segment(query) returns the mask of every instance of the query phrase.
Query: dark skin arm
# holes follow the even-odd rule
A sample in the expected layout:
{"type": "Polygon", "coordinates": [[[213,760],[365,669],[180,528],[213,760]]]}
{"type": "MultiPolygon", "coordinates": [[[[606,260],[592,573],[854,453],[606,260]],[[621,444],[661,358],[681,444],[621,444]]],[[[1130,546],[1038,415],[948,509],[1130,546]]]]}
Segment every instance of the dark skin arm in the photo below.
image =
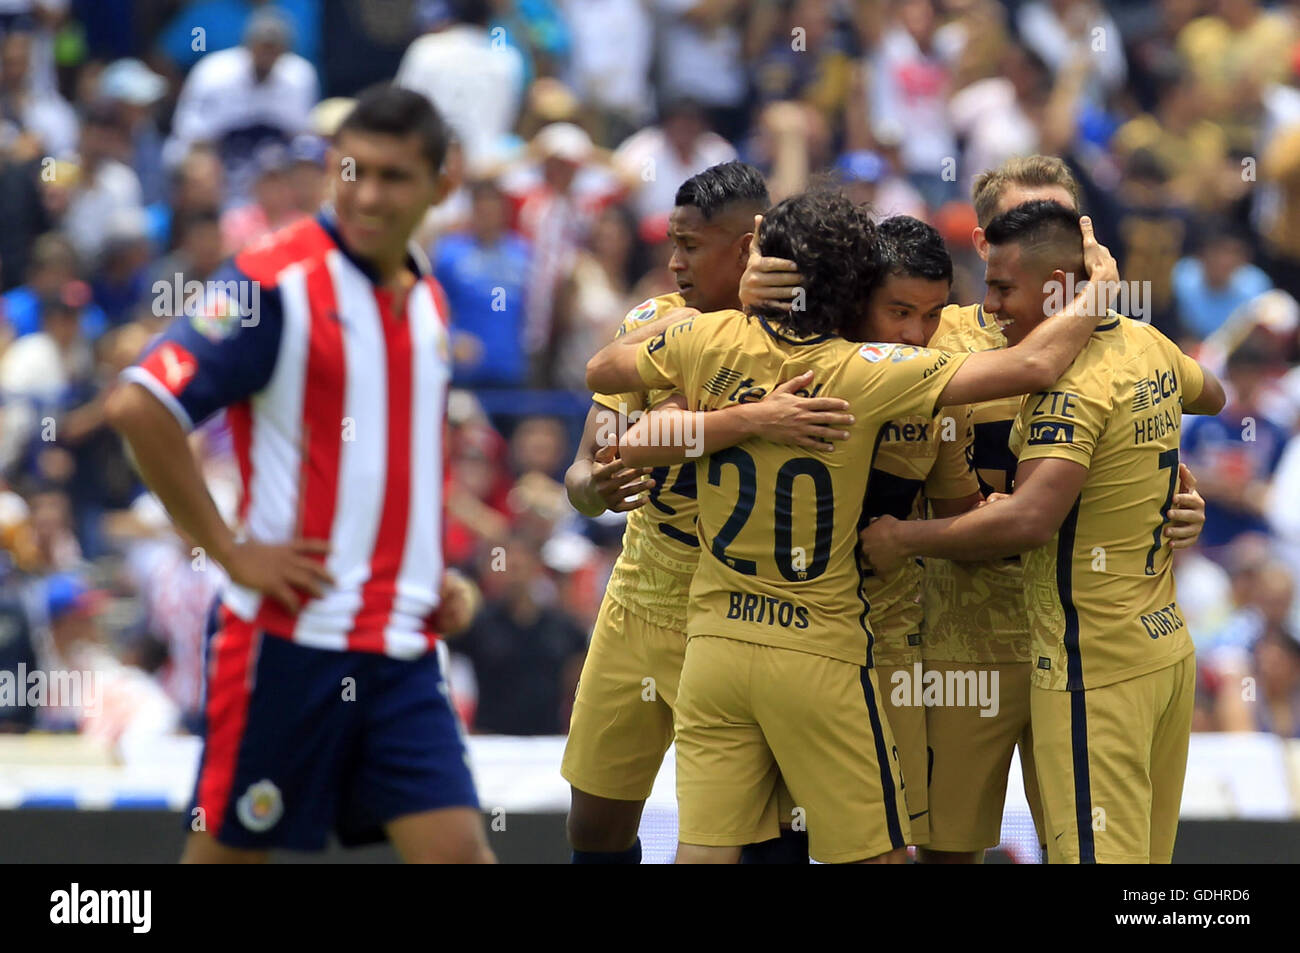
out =
{"type": "Polygon", "coordinates": [[[977,561],[1018,554],[1045,544],[1061,525],[1086,481],[1089,469],[1071,461],[1049,458],[1026,461],[1018,466],[1016,491],[1001,501],[946,519],[899,521],[890,517],[880,517],[861,533],[863,551],[877,573],[890,574],[907,560],[921,555],[964,561],[977,561]]]}
{"type": "Polygon", "coordinates": [[[610,424],[609,416],[617,412],[593,403],[587,417],[583,435],[573,462],[565,473],[565,487],[570,504],[582,515],[593,518],[608,510],[615,512],[626,512],[644,505],[646,499],[637,495],[653,487],[653,480],[648,478],[649,468],[628,467],[617,455],[617,448],[600,442],[610,424]]]}
{"type": "Polygon", "coordinates": [[[639,391],[646,388],[636,367],[638,345],[653,337],[677,322],[698,314],[694,308],[678,308],[670,310],[660,317],[642,327],[616,338],[595,354],[588,362],[586,372],[586,385],[596,393],[611,394],[639,391]]]}
{"type": "Polygon", "coordinates": [[[109,396],[105,410],[106,420],[126,440],[142,479],[161,501],[174,522],[227,571],[233,581],[266,594],[294,612],[301,605],[299,590],[319,598],[333,581],[320,560],[328,551],[328,541],[299,539],[281,544],[236,541],[208,492],[185,433],[173,414],[145,388],[135,383],[118,386],[109,396]]]}

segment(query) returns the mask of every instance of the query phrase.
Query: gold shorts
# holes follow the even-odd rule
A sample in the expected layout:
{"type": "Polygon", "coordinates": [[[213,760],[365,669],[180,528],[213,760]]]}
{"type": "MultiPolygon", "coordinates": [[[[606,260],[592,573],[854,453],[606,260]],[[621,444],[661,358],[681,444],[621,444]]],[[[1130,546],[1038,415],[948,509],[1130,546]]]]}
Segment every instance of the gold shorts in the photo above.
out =
{"type": "Polygon", "coordinates": [[[931,761],[927,741],[925,705],[914,705],[911,693],[896,689],[912,678],[915,668],[911,665],[887,665],[877,664],[874,669],[881,692],[880,699],[895,740],[911,831],[908,845],[921,846],[928,844],[930,836],[928,794],[928,781],[931,761]]]}
{"type": "Polygon", "coordinates": [[[1194,702],[1196,662],[1193,654],[1152,673],[1093,689],[1061,691],[1032,687],[1030,694],[1036,760],[1046,816],[1046,839],[1049,863],[1169,863],[1172,859],[1186,766],[1194,702]]]}
{"type": "Polygon", "coordinates": [[[951,852],[977,852],[999,844],[1009,769],[1015,748],[1019,746],[1024,787],[1041,843],[1043,836],[1042,809],[1035,772],[1029,702],[1031,662],[989,663],[927,661],[924,669],[945,675],[949,672],[972,672],[988,680],[997,672],[996,713],[987,716],[979,705],[939,705],[926,707],[927,738],[932,758],[929,791],[930,849],[951,852]]]}
{"type": "Polygon", "coordinates": [[[779,773],[790,790],[795,821],[807,825],[811,857],[825,863],[862,861],[905,845],[910,831],[891,730],[880,709],[878,688],[873,671],[823,656],[719,637],[697,636],[689,639],[676,706],[676,745],[680,843],[707,846],[738,846],[778,837],[779,805],[773,794],[779,773]]]}
{"type": "Polygon", "coordinates": [[[673,738],[673,711],[686,643],[685,634],[653,625],[632,613],[607,595],[602,602],[580,678],[560,773],[574,788],[598,797],[620,800],[645,800],[651,792],[655,778],[673,738]]]}

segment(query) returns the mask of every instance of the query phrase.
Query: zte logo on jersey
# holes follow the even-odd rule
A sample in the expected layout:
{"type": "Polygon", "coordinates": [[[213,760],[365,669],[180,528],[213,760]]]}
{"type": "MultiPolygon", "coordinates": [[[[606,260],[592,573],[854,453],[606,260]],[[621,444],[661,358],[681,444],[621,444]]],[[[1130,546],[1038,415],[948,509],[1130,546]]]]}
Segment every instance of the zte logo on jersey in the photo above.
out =
{"type": "Polygon", "coordinates": [[[647,353],[653,353],[665,346],[668,337],[672,337],[684,332],[690,331],[693,327],[693,318],[688,319],[673,325],[651,339],[647,349],[647,353]]]}
{"type": "Polygon", "coordinates": [[[174,341],[165,341],[141,363],[141,367],[147,371],[172,394],[178,396],[198,371],[197,361],[191,353],[174,341]]]}
{"type": "Polygon", "coordinates": [[[1032,416],[1047,415],[1071,418],[1075,417],[1076,402],[1079,398],[1078,394],[1071,392],[1048,391],[1034,395],[1037,399],[1031,412],[1032,416]]]}
{"type": "Polygon", "coordinates": [[[1164,400],[1172,397],[1177,394],[1178,384],[1175,373],[1171,370],[1165,369],[1157,372],[1154,378],[1146,378],[1135,383],[1132,411],[1138,413],[1159,405],[1164,400]]]}
{"type": "Polygon", "coordinates": [[[1073,424],[1046,421],[1031,424],[1027,444],[1031,446],[1042,445],[1069,444],[1073,442],[1073,424]]]}

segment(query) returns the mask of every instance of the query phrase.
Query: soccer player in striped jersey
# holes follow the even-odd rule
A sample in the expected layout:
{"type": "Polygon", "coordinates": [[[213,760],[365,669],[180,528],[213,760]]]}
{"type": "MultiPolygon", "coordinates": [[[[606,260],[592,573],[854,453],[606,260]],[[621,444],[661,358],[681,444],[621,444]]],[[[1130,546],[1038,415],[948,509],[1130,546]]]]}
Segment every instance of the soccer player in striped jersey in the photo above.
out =
{"type": "MultiPolygon", "coordinates": [[[[572,789],[567,828],[574,863],[639,863],[641,850],[637,834],[641,813],[672,737],[673,707],[685,644],[686,606],[690,582],[698,562],[695,462],[652,468],[628,468],[617,455],[617,441],[636,417],[670,397],[672,389],[638,387],[622,393],[594,394],[579,451],[565,478],[571,505],[591,517],[606,510],[629,513],[622,546],[597,618],[579,683],[561,770],[572,789]]],[[[678,190],[668,228],[674,251],[669,263],[680,290],[639,304],[624,318],[618,336],[632,333],[663,316],[738,307],[737,289],[749,255],[753,218],[768,206],[768,193],[760,171],[736,161],[716,165],[688,179],[678,190]]],[[[793,383],[766,401],[739,406],[720,417],[713,429],[718,435],[730,426],[734,441],[760,431],[776,442],[812,442],[843,401],[798,397],[793,383]]],[[[729,391],[744,386],[739,378],[727,382],[729,391]]]]}
{"type": "Polygon", "coordinates": [[[127,439],[142,476],[180,528],[228,572],[217,631],[210,636],[204,745],[183,861],[261,862],[271,848],[322,849],[331,831],[347,844],[388,838],[406,861],[492,862],[461,733],[436,654],[439,633],[465,626],[465,607],[444,576],[441,542],[444,416],[450,369],[446,307],[412,232],[446,188],[441,169],[449,134],[433,107],[420,94],[386,85],[365,91],[338,131],[333,168],[347,157],[355,174],[334,182],[334,206],[241,252],[188,316],[178,316],[109,397],[108,420],[127,439]],[[238,526],[226,525],[208,494],[187,443],[186,431],[225,407],[243,483],[238,526]]]}
{"type": "MultiPolygon", "coordinates": [[[[1013,430],[1012,449],[1019,453],[1015,489],[1009,498],[956,518],[905,524],[883,517],[862,533],[863,550],[879,572],[890,572],[917,555],[969,560],[1025,553],[1024,580],[1035,664],[1030,692],[1031,723],[1050,862],[1168,863],[1172,857],[1191,724],[1195,671],[1193,647],[1176,603],[1166,525],[1179,479],[1178,446],[1182,413],[1217,413],[1225,401],[1218,381],[1152,327],[1111,312],[1061,379],[1024,400],[1013,430]]],[[[1077,213],[1055,202],[1040,201],[1018,206],[991,221],[984,310],[995,316],[1012,344],[1039,326],[1055,297],[1082,272],[1082,250],[1074,236],[1077,213]]]]}

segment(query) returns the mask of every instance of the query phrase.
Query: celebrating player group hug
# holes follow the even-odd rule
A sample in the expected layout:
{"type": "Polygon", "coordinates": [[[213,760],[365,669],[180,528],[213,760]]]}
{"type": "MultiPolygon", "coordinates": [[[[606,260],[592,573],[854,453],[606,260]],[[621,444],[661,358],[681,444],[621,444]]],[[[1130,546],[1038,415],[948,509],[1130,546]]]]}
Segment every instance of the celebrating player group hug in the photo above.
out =
{"type": "Polygon", "coordinates": [[[1176,602],[1170,550],[1196,541],[1204,507],[1178,454],[1182,413],[1217,414],[1225,401],[1220,382],[1156,330],[1109,309],[1121,276],[1078,209],[1078,187],[1060,159],[1032,155],[979,175],[972,189],[987,290],[983,303],[949,304],[954,266],[936,230],[906,215],[878,223],[840,192],[812,190],[771,207],[761,174],[738,161],[712,167],[680,186],[669,229],[679,293],[645,301],[587,366],[587,383],[596,393],[579,453],[565,480],[579,512],[628,511],[627,528],[581,675],[562,772],[573,788],[568,830],[575,863],[638,863],[640,814],[668,746],[675,741],[680,863],[904,862],[910,845],[921,862],[977,863],[998,842],[1009,767],[1017,747],[1037,831],[1050,862],[1164,863],[1172,859],[1191,725],[1195,676],[1194,648],[1176,602]]]}

